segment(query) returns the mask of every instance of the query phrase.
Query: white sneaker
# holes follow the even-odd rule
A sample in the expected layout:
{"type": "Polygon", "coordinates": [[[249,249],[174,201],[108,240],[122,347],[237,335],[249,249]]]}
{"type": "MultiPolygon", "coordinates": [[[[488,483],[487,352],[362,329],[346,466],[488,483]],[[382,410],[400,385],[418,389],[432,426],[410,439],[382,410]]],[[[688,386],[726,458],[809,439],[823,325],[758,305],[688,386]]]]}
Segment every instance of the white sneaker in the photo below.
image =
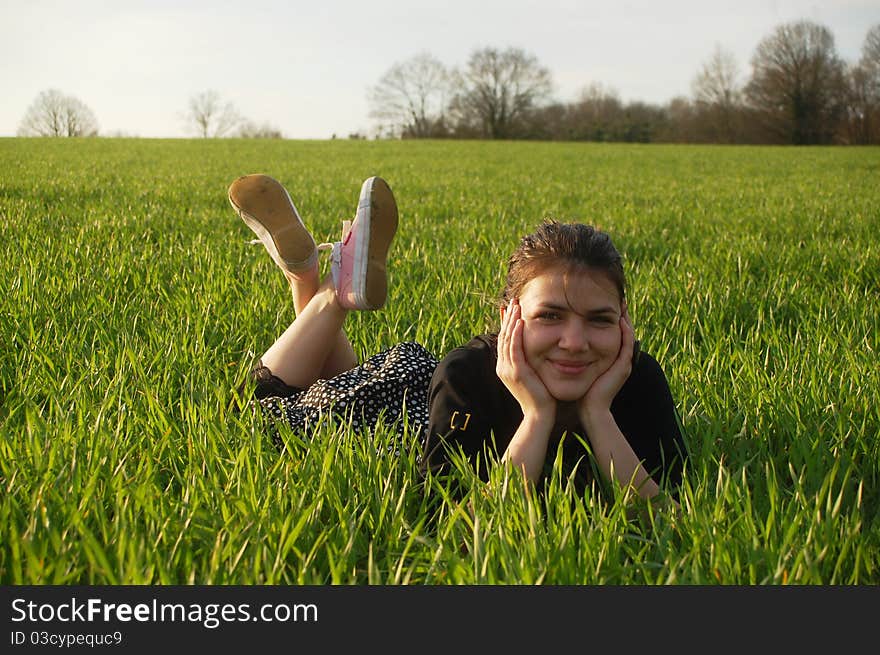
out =
{"type": "Polygon", "coordinates": [[[341,305],[348,309],[372,310],[380,308],[385,304],[387,293],[387,254],[398,225],[398,209],[389,185],[381,177],[372,177],[363,182],[356,216],[353,222],[344,221],[343,240],[334,244],[331,256],[331,270],[338,299],[341,305]]]}
{"type": "Polygon", "coordinates": [[[266,175],[256,174],[240,177],[229,186],[228,195],[230,202],[241,218],[259,238],[275,262],[282,270],[295,273],[317,268],[318,258],[315,241],[306,228],[286,190],[278,181],[266,175]]]}

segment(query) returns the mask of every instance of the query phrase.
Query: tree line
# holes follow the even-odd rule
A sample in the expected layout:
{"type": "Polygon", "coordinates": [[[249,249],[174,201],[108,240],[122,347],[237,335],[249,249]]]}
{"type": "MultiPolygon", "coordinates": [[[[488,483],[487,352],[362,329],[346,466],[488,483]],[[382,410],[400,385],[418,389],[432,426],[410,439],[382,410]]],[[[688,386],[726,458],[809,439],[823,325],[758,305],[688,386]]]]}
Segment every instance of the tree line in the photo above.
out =
{"type": "MultiPolygon", "coordinates": [[[[40,93],[26,111],[17,132],[20,136],[77,137],[98,136],[98,124],[93,111],[78,98],[65,94],[55,88],[40,93]]],[[[283,138],[281,131],[269,123],[259,124],[243,116],[231,102],[225,101],[216,90],[206,90],[191,96],[182,118],[189,133],[202,138],[215,138],[229,136],[244,138],[283,138]]]]}
{"type": "Polygon", "coordinates": [[[532,55],[518,48],[475,50],[463,68],[450,70],[428,52],[392,66],[368,92],[369,110],[381,136],[405,138],[460,138],[651,142],[808,144],[880,144],[880,23],[867,32],[859,62],[846,63],[838,56],[830,30],[809,20],[782,24],[759,43],[751,59],[751,76],[743,82],[734,56],[719,45],[693,78],[691,97],[676,97],[663,106],[639,101],[623,103],[615,91],[597,82],[587,86],[574,102],[552,101],[552,74],[532,55]]]}
{"type": "MultiPolygon", "coordinates": [[[[837,54],[832,33],[825,27],[807,20],[781,24],[758,44],[751,59],[751,75],[743,81],[734,56],[719,45],[693,78],[691,97],[676,97],[663,106],[634,100],[624,103],[614,89],[592,82],[571,102],[554,101],[552,73],[533,55],[517,48],[474,50],[463,69],[449,69],[427,52],[391,66],[369,90],[367,99],[377,138],[455,138],[649,142],[789,144],[880,144],[880,23],[868,30],[858,62],[846,63],[837,54]]],[[[99,127],[93,111],[79,99],[52,89],[40,93],[23,117],[17,134],[24,136],[95,136],[99,127]]],[[[182,116],[190,133],[200,137],[284,138],[279,128],[247,120],[214,90],[194,94],[182,116]]]]}

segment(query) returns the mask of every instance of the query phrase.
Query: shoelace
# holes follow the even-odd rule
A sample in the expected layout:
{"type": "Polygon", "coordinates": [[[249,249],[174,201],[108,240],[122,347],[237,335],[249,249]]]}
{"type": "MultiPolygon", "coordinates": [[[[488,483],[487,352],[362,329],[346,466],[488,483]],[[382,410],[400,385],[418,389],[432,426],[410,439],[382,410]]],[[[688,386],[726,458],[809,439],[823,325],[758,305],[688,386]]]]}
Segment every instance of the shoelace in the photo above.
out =
{"type": "Polygon", "coordinates": [[[326,242],[317,245],[317,251],[331,250],[330,258],[332,263],[331,270],[334,276],[334,281],[336,281],[336,276],[341,265],[341,252],[342,246],[346,241],[351,230],[352,221],[348,220],[343,220],[343,232],[341,240],[337,242],[326,242]]]}
{"type": "Polygon", "coordinates": [[[339,242],[332,243],[328,242],[317,244],[317,250],[320,251],[330,250],[331,252],[330,257],[332,266],[331,267],[331,272],[332,272],[341,265],[341,251],[339,242]]]}

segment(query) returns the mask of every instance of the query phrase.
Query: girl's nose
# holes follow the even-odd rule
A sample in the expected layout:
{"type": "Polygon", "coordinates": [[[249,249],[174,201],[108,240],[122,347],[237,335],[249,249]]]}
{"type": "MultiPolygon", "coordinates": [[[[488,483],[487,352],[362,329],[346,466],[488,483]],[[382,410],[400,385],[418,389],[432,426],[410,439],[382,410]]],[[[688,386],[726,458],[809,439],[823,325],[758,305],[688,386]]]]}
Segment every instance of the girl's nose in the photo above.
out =
{"type": "Polygon", "coordinates": [[[569,320],[563,327],[560,336],[559,343],[559,347],[565,350],[574,351],[582,351],[587,349],[589,340],[586,328],[580,320],[569,320]]]}

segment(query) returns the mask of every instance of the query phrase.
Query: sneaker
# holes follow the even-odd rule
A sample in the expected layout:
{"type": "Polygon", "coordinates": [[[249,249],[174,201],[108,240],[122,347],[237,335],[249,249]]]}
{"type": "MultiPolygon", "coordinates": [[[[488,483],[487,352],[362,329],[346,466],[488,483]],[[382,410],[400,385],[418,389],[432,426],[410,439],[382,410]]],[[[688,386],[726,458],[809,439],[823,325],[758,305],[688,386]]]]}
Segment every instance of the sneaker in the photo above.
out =
{"type": "Polygon", "coordinates": [[[255,174],[240,177],[229,187],[228,194],[230,202],[241,218],[259,238],[275,262],[282,270],[294,273],[316,268],[318,259],[315,241],[306,228],[286,190],[278,181],[266,175],[255,174]]]}
{"type": "Polygon", "coordinates": [[[372,177],[363,182],[356,216],[353,222],[344,222],[343,240],[334,244],[331,259],[331,271],[340,305],[348,309],[373,310],[384,306],[387,295],[387,275],[386,264],[387,254],[397,228],[398,220],[397,206],[390,188],[381,177],[372,177]]]}

